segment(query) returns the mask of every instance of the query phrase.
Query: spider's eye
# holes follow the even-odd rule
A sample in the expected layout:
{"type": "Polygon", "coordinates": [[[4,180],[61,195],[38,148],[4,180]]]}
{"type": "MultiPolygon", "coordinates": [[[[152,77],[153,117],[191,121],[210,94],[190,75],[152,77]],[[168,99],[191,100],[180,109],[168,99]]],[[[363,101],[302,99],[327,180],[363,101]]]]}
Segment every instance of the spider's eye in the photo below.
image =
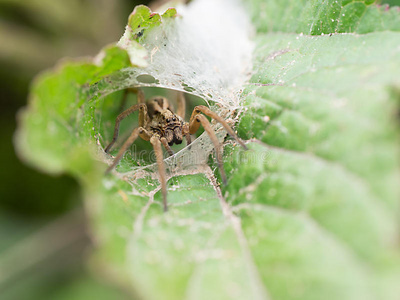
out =
{"type": "Polygon", "coordinates": [[[176,117],[174,117],[173,116],[172,121],[176,121],[176,117]]]}

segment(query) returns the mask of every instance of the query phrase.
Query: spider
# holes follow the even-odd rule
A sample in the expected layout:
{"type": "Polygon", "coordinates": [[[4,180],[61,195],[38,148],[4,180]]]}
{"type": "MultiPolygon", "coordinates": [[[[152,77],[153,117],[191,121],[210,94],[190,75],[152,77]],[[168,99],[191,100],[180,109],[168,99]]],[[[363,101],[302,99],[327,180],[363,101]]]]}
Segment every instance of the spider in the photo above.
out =
{"type": "Polygon", "coordinates": [[[189,122],[185,122],[185,100],[182,92],[178,94],[178,108],[176,113],[174,113],[166,97],[159,96],[153,97],[146,101],[143,91],[139,89],[136,90],[138,103],[130,107],[118,115],[116,119],[113,137],[109,145],[105,148],[105,152],[108,153],[118,138],[120,124],[123,119],[136,111],[139,111],[139,127],[135,128],[119,150],[113,162],[106,171],[106,173],[110,172],[118,163],[127,150],[138,137],[150,142],[154,148],[163,198],[163,205],[164,211],[168,211],[167,200],[166,171],[163,159],[162,144],[170,155],[174,154],[170,146],[174,144],[181,144],[184,136],[186,140],[187,145],[191,145],[191,134],[195,134],[201,125],[209,136],[215,148],[217,164],[219,168],[222,180],[225,185],[227,181],[222,161],[221,145],[218,141],[217,137],[208,120],[204,115],[208,116],[220,123],[229,134],[245,149],[247,149],[246,145],[238,137],[224,119],[204,105],[199,105],[195,107],[190,118],[189,122]]]}

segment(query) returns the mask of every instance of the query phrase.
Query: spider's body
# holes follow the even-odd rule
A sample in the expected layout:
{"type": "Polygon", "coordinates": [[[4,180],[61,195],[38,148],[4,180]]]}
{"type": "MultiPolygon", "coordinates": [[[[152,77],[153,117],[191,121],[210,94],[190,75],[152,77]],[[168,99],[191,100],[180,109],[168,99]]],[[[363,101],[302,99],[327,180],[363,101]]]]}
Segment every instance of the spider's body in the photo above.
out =
{"type": "Polygon", "coordinates": [[[166,141],[170,147],[174,144],[181,144],[183,139],[183,132],[184,120],[172,111],[170,107],[169,103],[167,99],[163,97],[156,97],[151,99],[146,102],[149,120],[149,130],[155,134],[157,134],[161,137],[165,137],[166,141]]]}
{"type": "Polygon", "coordinates": [[[215,148],[217,161],[223,181],[226,184],[226,178],[223,167],[222,160],[222,154],[218,140],[208,120],[203,114],[207,115],[222,124],[226,131],[233,137],[245,148],[244,144],[236,135],[225,120],[205,106],[200,105],[195,107],[193,111],[189,122],[185,122],[185,101],[182,94],[179,93],[177,113],[174,113],[167,99],[163,97],[154,97],[145,102],[145,98],[142,91],[138,89],[138,104],[132,106],[117,116],[112,142],[105,148],[105,152],[108,152],[114,144],[118,136],[120,122],[126,117],[139,109],[139,127],[133,130],[130,136],[125,142],[118,153],[113,162],[108,168],[106,172],[108,172],[116,166],[126,151],[139,136],[143,139],[151,142],[154,148],[159,172],[163,196],[164,210],[167,211],[167,201],[166,174],[161,145],[161,143],[171,156],[174,154],[170,146],[181,143],[184,137],[188,146],[191,142],[190,135],[195,133],[199,128],[202,125],[212,141],[215,148]]]}

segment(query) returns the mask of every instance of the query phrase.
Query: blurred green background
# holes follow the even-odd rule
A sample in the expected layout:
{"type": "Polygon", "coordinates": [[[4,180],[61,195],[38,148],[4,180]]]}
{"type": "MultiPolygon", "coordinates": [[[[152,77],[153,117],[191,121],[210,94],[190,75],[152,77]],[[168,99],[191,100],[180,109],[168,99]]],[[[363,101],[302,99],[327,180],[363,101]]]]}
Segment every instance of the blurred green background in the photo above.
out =
{"type": "MultiPolygon", "coordinates": [[[[30,83],[36,74],[55,65],[61,59],[96,55],[103,46],[118,40],[123,33],[127,18],[136,4],[148,4],[149,1],[117,0],[72,0],[68,1],[56,0],[0,0],[0,133],[1,137],[0,148],[1,169],[0,188],[0,299],[86,299],[91,296],[100,299],[121,299],[127,297],[118,290],[108,285],[100,278],[94,278],[87,269],[87,258],[90,251],[90,238],[87,233],[79,188],[75,180],[67,176],[53,177],[40,173],[21,162],[14,152],[12,140],[16,125],[16,115],[19,109],[26,104],[30,83]]],[[[400,5],[400,0],[382,1],[391,5],[400,5]]]]}
{"type": "Polygon", "coordinates": [[[76,299],[92,297],[99,299],[107,299],[124,298],[117,290],[108,286],[98,278],[93,278],[87,270],[86,260],[90,250],[90,240],[87,233],[79,188],[75,180],[67,176],[54,177],[40,173],[21,162],[14,151],[12,140],[16,125],[16,115],[21,107],[26,106],[30,83],[36,74],[48,68],[54,67],[59,59],[92,56],[96,55],[103,46],[119,40],[124,30],[128,16],[137,4],[148,4],[149,1],[117,0],[73,0],[69,1],[55,0],[0,0],[0,133],[1,137],[0,148],[1,169],[0,188],[0,299],[76,299]]]}

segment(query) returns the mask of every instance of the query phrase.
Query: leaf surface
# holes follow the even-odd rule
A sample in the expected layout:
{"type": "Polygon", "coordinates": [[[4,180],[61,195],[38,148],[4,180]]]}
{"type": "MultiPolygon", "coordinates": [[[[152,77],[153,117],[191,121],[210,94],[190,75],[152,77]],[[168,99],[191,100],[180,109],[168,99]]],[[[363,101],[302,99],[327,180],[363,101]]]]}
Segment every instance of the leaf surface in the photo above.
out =
{"type": "MultiPolygon", "coordinates": [[[[396,8],[385,9],[367,1],[253,1],[244,1],[256,30],[251,79],[234,87],[242,90],[239,107],[244,109],[237,127],[240,137],[249,140],[249,152],[232,145],[225,146],[225,168],[229,176],[228,185],[220,190],[212,168],[202,163],[193,169],[180,168],[168,182],[169,214],[162,214],[157,174],[141,166],[152,160],[148,150],[147,143],[137,142],[134,150],[126,154],[114,174],[104,177],[105,162],[113,160],[101,151],[110,139],[115,118],[120,110],[123,88],[133,85],[168,87],[171,82],[196,95],[202,95],[211,104],[225,94],[222,88],[224,81],[219,73],[201,77],[206,61],[200,65],[188,60],[182,75],[179,62],[173,72],[168,68],[178,57],[161,56],[165,48],[178,41],[169,35],[171,29],[183,25],[173,9],[161,16],[152,13],[144,6],[138,7],[130,17],[125,34],[119,43],[105,48],[95,61],[65,62],[54,70],[42,74],[33,87],[29,106],[20,116],[21,125],[16,139],[19,152],[27,162],[47,172],[71,172],[81,181],[97,250],[91,261],[92,267],[113,276],[135,295],[147,299],[397,299],[400,262],[398,243],[399,155],[397,113],[398,109],[400,56],[399,15],[396,8]],[[142,82],[138,75],[146,75],[151,81],[142,82]]],[[[210,148],[201,147],[199,152],[207,158],[210,148]]],[[[210,145],[203,135],[196,144],[210,145]]],[[[134,127],[127,123],[122,131],[126,133],[134,127]]],[[[232,110],[235,101],[226,100],[228,108],[232,110]]],[[[218,9],[208,4],[209,13],[218,9]]]]}

